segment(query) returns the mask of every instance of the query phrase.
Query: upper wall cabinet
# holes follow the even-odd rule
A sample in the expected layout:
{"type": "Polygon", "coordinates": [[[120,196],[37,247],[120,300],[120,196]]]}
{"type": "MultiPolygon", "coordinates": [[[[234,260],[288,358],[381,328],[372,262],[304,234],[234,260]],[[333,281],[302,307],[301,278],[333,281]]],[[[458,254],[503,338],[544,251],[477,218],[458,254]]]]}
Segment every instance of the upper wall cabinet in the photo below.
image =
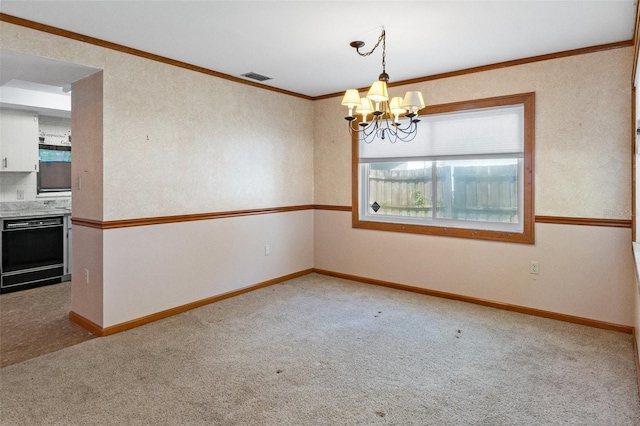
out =
{"type": "Polygon", "coordinates": [[[37,172],[39,163],[38,158],[38,115],[33,112],[17,110],[4,109],[0,109],[0,171],[5,172],[37,172]]]}

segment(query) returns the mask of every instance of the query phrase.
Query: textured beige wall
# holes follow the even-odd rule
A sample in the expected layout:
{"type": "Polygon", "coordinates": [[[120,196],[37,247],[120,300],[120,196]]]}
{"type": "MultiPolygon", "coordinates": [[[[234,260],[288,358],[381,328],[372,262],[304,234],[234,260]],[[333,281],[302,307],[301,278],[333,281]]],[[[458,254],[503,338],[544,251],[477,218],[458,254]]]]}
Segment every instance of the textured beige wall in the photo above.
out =
{"type": "MultiPolygon", "coordinates": [[[[640,284],[636,280],[637,287],[635,293],[634,301],[635,305],[635,310],[634,325],[636,332],[636,348],[638,355],[638,359],[640,359],[640,284]]],[[[637,372],[640,378],[640,371],[637,372]]]]}
{"type": "Polygon", "coordinates": [[[79,42],[69,39],[34,30],[0,21],[0,47],[20,52],[93,67],[100,68],[104,68],[105,59],[104,56],[107,49],[100,48],[93,45],[79,42]]]}
{"type": "Polygon", "coordinates": [[[73,151],[72,172],[73,216],[93,220],[102,220],[103,216],[103,98],[103,76],[101,71],[74,83],[72,94],[72,101],[74,112],[72,118],[73,151]]]}
{"type": "MultiPolygon", "coordinates": [[[[72,101],[74,111],[71,124],[73,137],[72,190],[73,197],[72,208],[72,217],[81,217],[86,219],[101,220],[103,216],[103,79],[102,72],[98,72],[73,84],[72,101]]],[[[103,324],[103,248],[102,233],[95,229],[75,226],[72,231],[72,278],[72,297],[71,310],[98,325],[103,324]],[[84,282],[85,269],[89,271],[89,282],[84,282]]]]}
{"type": "Polygon", "coordinates": [[[231,82],[140,58],[109,52],[106,63],[108,74],[105,85],[105,219],[133,218],[307,204],[312,203],[313,177],[311,172],[313,165],[312,107],[309,101],[231,82]]]}
{"type": "MultiPolygon", "coordinates": [[[[403,95],[406,90],[421,90],[429,105],[529,92],[536,92],[536,117],[535,194],[537,215],[624,219],[631,219],[631,160],[629,154],[630,128],[630,77],[634,50],[630,47],[546,61],[427,82],[409,86],[391,88],[390,93],[403,95]]],[[[339,97],[315,102],[315,154],[314,161],[315,183],[315,202],[319,204],[351,205],[351,147],[345,119],[346,109],[340,106],[339,97]]]]}
{"type": "Polygon", "coordinates": [[[0,21],[0,47],[103,69],[104,91],[104,195],[103,220],[111,220],[309,204],[313,203],[313,110],[311,101],[255,88],[130,55],[9,24],[0,21]]]}
{"type": "MultiPolygon", "coordinates": [[[[635,177],[636,186],[634,189],[636,197],[635,198],[636,203],[635,208],[636,213],[640,211],[640,135],[636,135],[634,139],[635,161],[636,162],[635,177]]],[[[640,92],[636,84],[635,99],[635,109],[636,115],[635,117],[636,129],[640,128],[640,92]]],[[[640,226],[636,226],[636,234],[634,237],[634,241],[640,241],[640,226]]],[[[638,70],[637,79],[640,78],[640,70],[638,70]]]]}

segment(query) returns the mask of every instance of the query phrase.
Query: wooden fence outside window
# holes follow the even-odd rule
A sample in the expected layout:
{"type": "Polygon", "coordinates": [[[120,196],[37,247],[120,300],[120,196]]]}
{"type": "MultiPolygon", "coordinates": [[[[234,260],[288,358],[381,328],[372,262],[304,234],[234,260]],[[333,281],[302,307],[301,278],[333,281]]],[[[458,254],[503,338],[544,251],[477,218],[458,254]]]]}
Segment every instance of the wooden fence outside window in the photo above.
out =
{"type": "Polygon", "coordinates": [[[377,214],[398,216],[433,217],[435,200],[436,218],[448,219],[496,222],[518,222],[518,196],[517,165],[461,166],[437,166],[433,174],[435,162],[430,167],[412,170],[382,169],[371,166],[369,172],[370,203],[377,202],[381,207],[377,214]]]}

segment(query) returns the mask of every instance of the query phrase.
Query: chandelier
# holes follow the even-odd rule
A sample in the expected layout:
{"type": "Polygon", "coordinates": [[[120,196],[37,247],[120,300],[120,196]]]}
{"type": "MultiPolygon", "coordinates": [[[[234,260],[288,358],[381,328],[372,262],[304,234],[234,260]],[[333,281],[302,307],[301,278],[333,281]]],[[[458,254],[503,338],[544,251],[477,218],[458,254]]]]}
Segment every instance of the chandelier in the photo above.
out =
{"type": "Polygon", "coordinates": [[[382,42],[382,72],[367,93],[366,97],[361,98],[357,89],[350,89],[346,91],[341,104],[349,108],[349,116],[345,117],[349,124],[350,134],[358,133],[366,143],[371,143],[375,138],[388,139],[392,144],[399,140],[406,142],[413,140],[417,133],[418,114],[420,109],[425,107],[422,93],[418,91],[407,91],[404,97],[394,97],[389,101],[387,86],[390,77],[386,72],[386,35],[384,27],[376,44],[371,51],[363,53],[359,50],[366,44],[361,41],[354,41],[350,43],[360,56],[366,57],[372,54],[382,42]],[[362,120],[356,120],[356,115],[360,115],[362,120]],[[401,116],[406,119],[400,120],[401,116]]]}

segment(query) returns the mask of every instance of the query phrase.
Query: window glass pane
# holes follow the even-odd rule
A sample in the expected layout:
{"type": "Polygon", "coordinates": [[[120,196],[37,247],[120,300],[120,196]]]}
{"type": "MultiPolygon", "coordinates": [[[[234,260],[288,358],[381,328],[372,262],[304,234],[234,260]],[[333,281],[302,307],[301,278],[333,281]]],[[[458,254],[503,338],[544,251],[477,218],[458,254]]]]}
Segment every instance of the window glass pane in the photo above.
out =
{"type": "Polygon", "coordinates": [[[37,178],[37,183],[38,193],[48,193],[66,191],[71,191],[71,160],[72,154],[70,146],[54,146],[46,145],[48,147],[40,146],[39,153],[39,170],[37,178]]]}
{"type": "Polygon", "coordinates": [[[438,198],[437,218],[469,221],[511,223],[520,223],[518,208],[519,204],[518,175],[519,159],[475,159],[473,160],[463,160],[441,161],[436,162],[437,166],[438,189],[442,188],[442,193],[438,198]]]}
{"type": "Polygon", "coordinates": [[[71,150],[57,150],[43,149],[39,149],[39,158],[40,162],[71,162],[71,150]]]}
{"type": "Polygon", "coordinates": [[[420,161],[389,163],[372,163],[368,165],[368,186],[369,190],[368,205],[368,212],[379,216],[399,216],[404,217],[411,216],[429,218],[433,215],[432,196],[432,162],[420,161]],[[376,213],[372,206],[376,202],[380,207],[376,213]]]}

